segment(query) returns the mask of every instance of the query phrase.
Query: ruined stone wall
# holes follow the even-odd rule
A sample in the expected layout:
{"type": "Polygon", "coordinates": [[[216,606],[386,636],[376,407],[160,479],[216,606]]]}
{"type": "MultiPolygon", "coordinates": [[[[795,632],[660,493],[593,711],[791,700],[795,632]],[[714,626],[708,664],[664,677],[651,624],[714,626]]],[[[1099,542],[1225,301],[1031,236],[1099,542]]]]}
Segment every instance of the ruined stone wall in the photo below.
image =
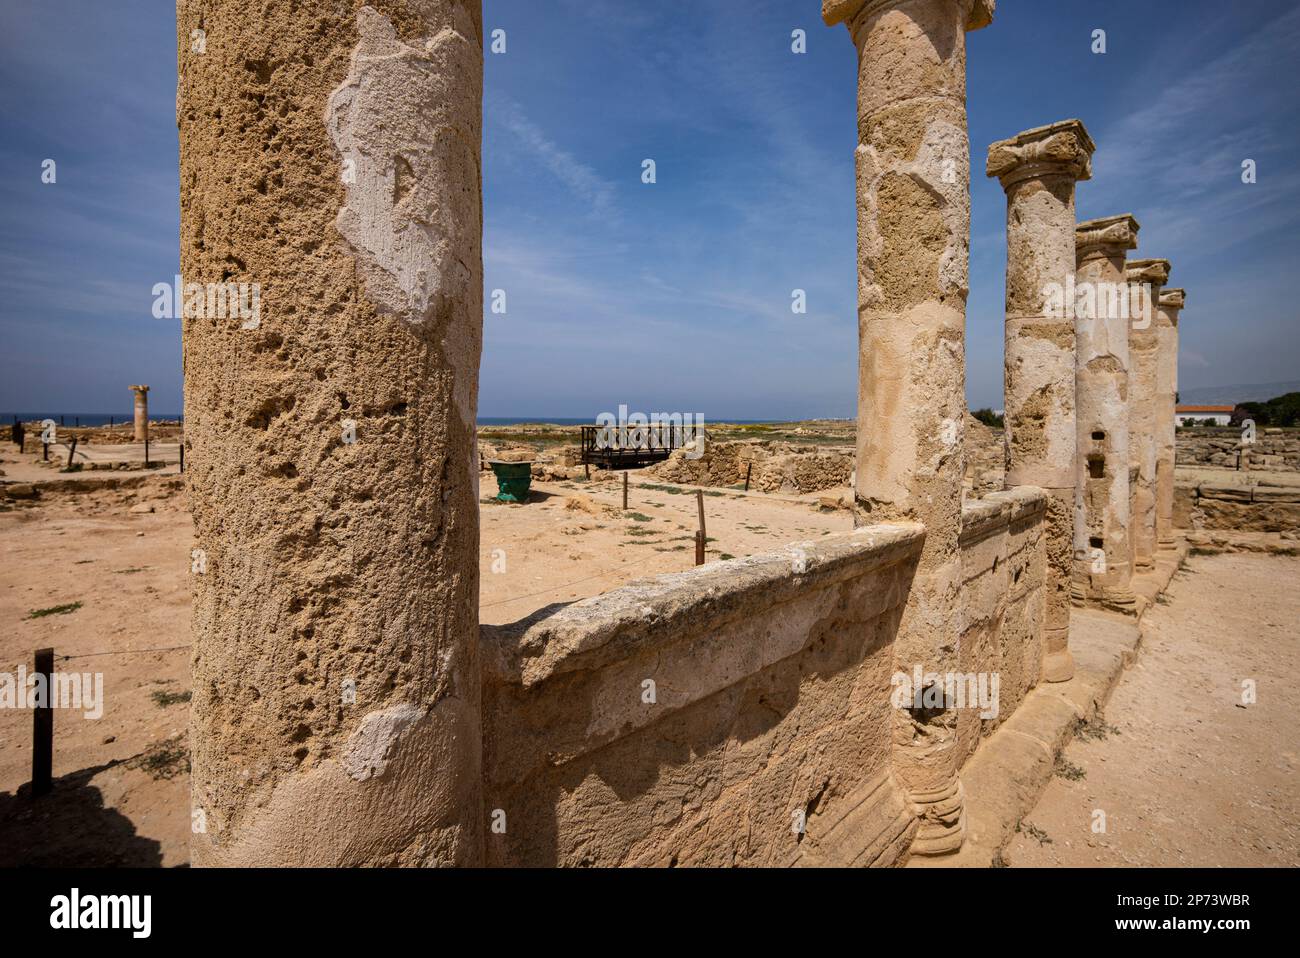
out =
{"type": "Polygon", "coordinates": [[[851,449],[797,447],[787,443],[738,441],[715,443],[706,441],[705,454],[691,459],[691,449],[676,450],[669,459],[646,469],[647,474],[665,481],[696,485],[727,487],[743,485],[748,471],[750,478],[750,489],[771,494],[794,495],[849,485],[854,467],[854,457],[851,449]]]}
{"type": "Polygon", "coordinates": [[[968,498],[979,499],[991,492],[1001,491],[1005,485],[1005,463],[1004,430],[988,426],[968,414],[964,436],[964,444],[966,456],[966,479],[965,486],[968,498]]]}
{"type": "Polygon", "coordinates": [[[496,865],[782,865],[799,859],[805,839],[816,844],[864,788],[876,792],[898,819],[876,853],[897,859],[914,823],[897,794],[878,780],[888,769],[893,635],[923,537],[919,526],[869,527],[777,553],[708,566],[628,586],[506,628],[483,627],[486,809],[505,813],[506,832],[487,835],[487,862],[496,865]],[[801,838],[791,827],[800,808],[808,815],[807,834],[801,838]]]}
{"type": "MultiPolygon", "coordinates": [[[[1177,465],[1198,465],[1237,468],[1242,433],[1239,427],[1214,428],[1204,427],[1192,430],[1180,429],[1177,435],[1177,465]]],[[[1258,430],[1255,443],[1245,448],[1241,463],[1242,468],[1275,471],[1300,471],[1300,430],[1269,428],[1258,430]]]]}
{"type": "Polygon", "coordinates": [[[1176,488],[1174,507],[1174,524],[1177,529],[1199,530],[1265,532],[1300,532],[1300,486],[1292,485],[1238,484],[1208,483],[1181,485],[1176,488]]]}
{"type": "Polygon", "coordinates": [[[963,764],[977,749],[980,739],[996,730],[1018,707],[1040,679],[1046,595],[1046,497],[1041,490],[1024,486],[1008,491],[992,493],[981,500],[964,504],[961,549],[963,582],[961,591],[964,627],[959,656],[959,670],[964,673],[997,673],[999,693],[997,715],[982,719],[977,709],[964,709],[958,716],[959,764],[963,764]]]}
{"type": "MultiPolygon", "coordinates": [[[[772,553],[647,580],[505,627],[483,627],[485,808],[505,829],[486,835],[486,862],[506,866],[639,865],[728,866],[898,863],[908,851],[918,821],[891,771],[892,675],[910,665],[896,658],[894,640],[920,552],[921,526],[870,526],[772,553]],[[793,827],[801,813],[806,826],[802,835],[793,827]]],[[[1039,490],[1017,489],[969,505],[962,543],[966,609],[960,668],[1000,674],[997,718],[982,721],[976,709],[965,709],[957,723],[962,762],[1009,715],[1039,678],[1043,613],[1045,499],[1039,490]]]]}

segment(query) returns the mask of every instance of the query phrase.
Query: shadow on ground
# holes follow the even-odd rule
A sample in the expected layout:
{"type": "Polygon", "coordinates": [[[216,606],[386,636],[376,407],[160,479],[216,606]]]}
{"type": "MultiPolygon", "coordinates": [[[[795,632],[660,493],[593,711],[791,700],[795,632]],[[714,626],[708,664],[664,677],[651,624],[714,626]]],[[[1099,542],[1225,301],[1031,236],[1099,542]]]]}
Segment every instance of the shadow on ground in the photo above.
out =
{"type": "Polygon", "coordinates": [[[120,763],[112,762],[84,769],[55,779],[52,792],[38,799],[31,799],[28,785],[20,786],[15,793],[0,793],[0,867],[160,867],[162,863],[161,845],[157,841],[141,837],[130,819],[113,809],[105,807],[101,791],[90,784],[95,775],[120,763]]]}

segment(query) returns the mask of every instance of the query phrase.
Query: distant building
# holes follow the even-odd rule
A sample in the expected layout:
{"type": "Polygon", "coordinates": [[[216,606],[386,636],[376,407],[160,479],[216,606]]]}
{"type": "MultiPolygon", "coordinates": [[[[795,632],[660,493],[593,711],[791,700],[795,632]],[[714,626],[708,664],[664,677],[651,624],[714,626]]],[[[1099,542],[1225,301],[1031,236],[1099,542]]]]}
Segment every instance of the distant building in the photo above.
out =
{"type": "Polygon", "coordinates": [[[1175,417],[1177,426],[1187,425],[1190,421],[1196,424],[1202,424],[1207,420],[1213,420],[1216,425],[1225,426],[1229,425],[1235,407],[1231,405],[1180,405],[1176,407],[1175,417]]]}

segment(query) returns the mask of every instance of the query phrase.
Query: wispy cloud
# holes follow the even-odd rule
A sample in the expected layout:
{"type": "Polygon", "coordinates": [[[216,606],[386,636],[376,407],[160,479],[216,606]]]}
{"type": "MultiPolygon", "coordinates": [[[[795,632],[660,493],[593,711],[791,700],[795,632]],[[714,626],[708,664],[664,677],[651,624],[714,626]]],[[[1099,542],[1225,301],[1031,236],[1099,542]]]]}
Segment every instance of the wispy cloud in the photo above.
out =
{"type": "Polygon", "coordinates": [[[601,176],[590,166],[583,163],[548,137],[541,127],[528,117],[517,102],[501,94],[495,94],[489,112],[514,138],[527,155],[559,181],[578,199],[588,206],[593,215],[607,217],[614,214],[614,184],[601,176]]]}

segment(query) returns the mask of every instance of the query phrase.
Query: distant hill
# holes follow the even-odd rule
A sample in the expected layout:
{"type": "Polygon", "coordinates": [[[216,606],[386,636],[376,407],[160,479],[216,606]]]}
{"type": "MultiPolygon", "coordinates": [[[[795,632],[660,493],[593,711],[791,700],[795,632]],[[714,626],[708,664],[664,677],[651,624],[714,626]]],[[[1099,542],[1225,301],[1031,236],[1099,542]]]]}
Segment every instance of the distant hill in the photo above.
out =
{"type": "Polygon", "coordinates": [[[1264,402],[1288,393],[1300,391],[1300,381],[1274,383],[1188,388],[1179,388],[1179,400],[1181,404],[1206,405],[1233,405],[1244,402],[1264,402]]]}

